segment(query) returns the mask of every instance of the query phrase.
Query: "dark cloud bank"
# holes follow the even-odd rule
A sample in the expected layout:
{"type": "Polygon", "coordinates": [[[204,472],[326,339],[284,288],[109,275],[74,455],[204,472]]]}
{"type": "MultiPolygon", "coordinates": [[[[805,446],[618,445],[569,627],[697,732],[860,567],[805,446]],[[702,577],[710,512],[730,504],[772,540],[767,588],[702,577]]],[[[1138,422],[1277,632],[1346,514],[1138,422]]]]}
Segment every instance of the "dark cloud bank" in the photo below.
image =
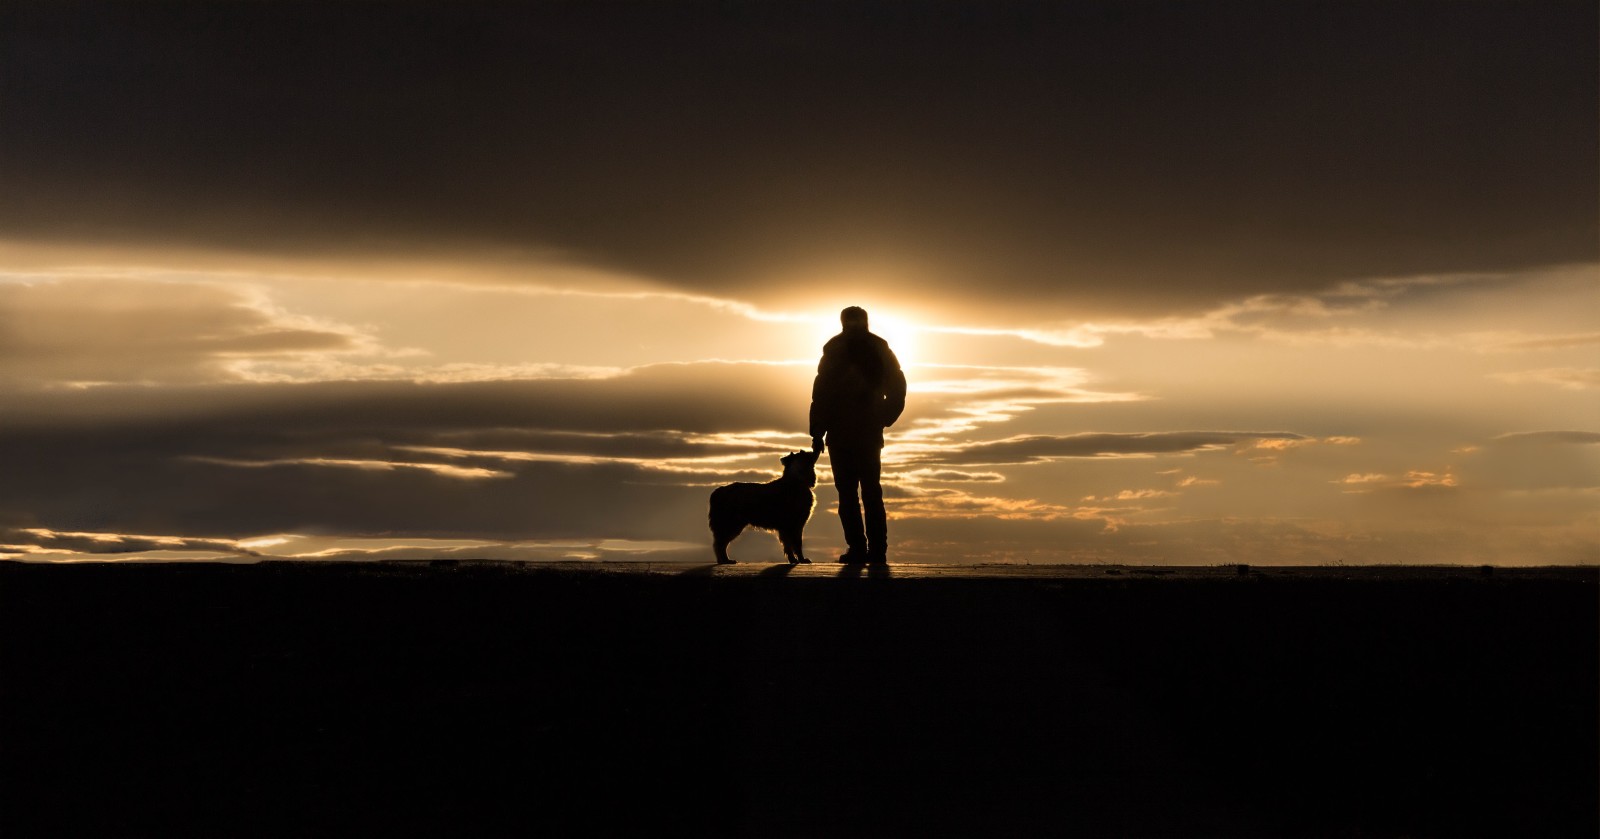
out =
{"type": "MultiPolygon", "coordinates": [[[[102,554],[199,550],[249,554],[228,541],[281,533],[386,539],[581,540],[608,539],[702,541],[707,487],[735,479],[758,480],[777,472],[777,455],[804,438],[718,436],[722,432],[794,431],[803,415],[803,400],[747,397],[757,387],[803,393],[791,383],[773,382],[769,365],[706,364],[648,367],[617,378],[419,385],[393,382],[97,388],[36,393],[0,404],[0,532],[0,543],[102,554]],[[690,460],[744,454],[736,462],[690,460]]],[[[1132,534],[1108,538],[1104,515],[1061,507],[1057,521],[1036,525],[986,516],[954,522],[918,512],[898,521],[906,557],[937,561],[971,556],[977,545],[1001,558],[1029,559],[1210,561],[1227,553],[1216,545],[1189,552],[1185,539],[1203,540],[1200,525],[1124,526],[1161,540],[1147,545],[1132,534]]],[[[1021,465],[1057,459],[1176,455],[1309,439],[1292,432],[1176,431],[1039,435],[931,445],[900,472],[907,481],[1003,485],[1003,475],[966,469],[973,464],[1021,465]]],[[[1582,430],[1508,434],[1461,463],[1460,486],[1493,507],[1498,489],[1579,492],[1594,485],[1594,460],[1582,457],[1600,436],[1582,430]]],[[[1408,554],[1378,549],[1351,535],[1303,543],[1288,529],[1234,556],[1328,562],[1352,550],[1373,561],[1463,560],[1471,528],[1437,536],[1444,543],[1408,554]]],[[[1529,522],[1551,522],[1550,505],[1582,503],[1578,497],[1529,495],[1529,522]]],[[[823,488],[816,538],[832,536],[831,491],[823,488]]],[[[1546,561],[1585,556],[1579,536],[1574,546],[1547,555],[1546,561]]],[[[1252,536],[1235,528],[1229,545],[1252,536]]],[[[655,557],[700,558],[680,551],[655,557]]]]}
{"type": "Polygon", "coordinates": [[[728,446],[683,441],[682,434],[802,427],[805,401],[778,395],[804,388],[773,379],[769,365],[695,365],[663,365],[603,380],[536,380],[427,385],[404,382],[337,382],[301,385],[232,385],[98,388],[29,393],[0,405],[0,462],[7,466],[7,480],[0,484],[0,512],[14,525],[60,530],[237,538],[275,532],[471,537],[497,539],[607,536],[646,539],[693,529],[704,514],[704,491],[628,462],[560,463],[563,455],[633,458],[728,454],[728,446]],[[427,453],[415,447],[532,452],[555,456],[557,462],[517,462],[427,453]],[[470,478],[405,464],[494,469],[504,477],[470,478]]]}
{"type": "Polygon", "coordinates": [[[903,267],[905,290],[959,294],[981,284],[989,305],[1037,306],[1054,301],[1100,310],[1173,310],[1258,291],[1304,291],[1340,279],[1595,260],[1596,8],[1592,2],[1342,2],[886,3],[10,3],[0,10],[0,181],[0,237],[224,245],[271,251],[548,250],[713,292],[760,299],[788,290],[752,281],[852,264],[903,267]]]}
{"type": "MultiPolygon", "coordinates": [[[[738,479],[761,479],[788,445],[803,445],[804,385],[809,371],[765,364],[658,365],[610,378],[422,385],[402,382],[339,382],[293,385],[128,386],[36,392],[0,407],[0,462],[7,464],[8,480],[0,485],[0,523],[70,532],[146,534],[217,539],[282,533],[505,539],[562,538],[700,538],[707,485],[738,479]],[[751,442],[719,433],[792,432],[795,438],[751,442]],[[749,456],[747,460],[694,463],[690,458],[749,456]]],[[[1266,438],[1299,438],[1291,433],[1180,432],[1018,437],[989,443],[945,444],[921,454],[922,479],[993,478],[937,468],[942,464],[1024,463],[1046,458],[1189,452],[1266,438]]],[[[99,551],[117,550],[117,544],[84,542],[99,551]]]]}

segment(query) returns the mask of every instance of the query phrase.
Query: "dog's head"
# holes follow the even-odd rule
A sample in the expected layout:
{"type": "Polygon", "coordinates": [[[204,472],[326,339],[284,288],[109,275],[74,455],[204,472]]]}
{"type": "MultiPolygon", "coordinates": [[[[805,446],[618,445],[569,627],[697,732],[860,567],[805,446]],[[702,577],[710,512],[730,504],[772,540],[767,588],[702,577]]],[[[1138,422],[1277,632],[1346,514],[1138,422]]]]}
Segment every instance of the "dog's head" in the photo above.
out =
{"type": "Polygon", "coordinates": [[[811,451],[800,451],[791,453],[780,459],[784,467],[784,477],[802,480],[808,487],[814,487],[817,482],[815,466],[820,453],[811,451]]]}

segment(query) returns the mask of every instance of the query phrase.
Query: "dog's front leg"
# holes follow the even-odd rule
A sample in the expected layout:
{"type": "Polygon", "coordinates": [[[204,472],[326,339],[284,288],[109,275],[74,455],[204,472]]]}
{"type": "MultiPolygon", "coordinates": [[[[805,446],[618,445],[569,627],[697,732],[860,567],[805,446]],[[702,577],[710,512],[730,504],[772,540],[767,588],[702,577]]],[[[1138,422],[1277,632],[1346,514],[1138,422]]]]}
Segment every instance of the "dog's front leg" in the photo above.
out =
{"type": "Polygon", "coordinates": [[[790,559],[790,564],[810,564],[810,560],[803,555],[802,540],[803,529],[792,531],[790,540],[786,540],[792,548],[790,559]]]}

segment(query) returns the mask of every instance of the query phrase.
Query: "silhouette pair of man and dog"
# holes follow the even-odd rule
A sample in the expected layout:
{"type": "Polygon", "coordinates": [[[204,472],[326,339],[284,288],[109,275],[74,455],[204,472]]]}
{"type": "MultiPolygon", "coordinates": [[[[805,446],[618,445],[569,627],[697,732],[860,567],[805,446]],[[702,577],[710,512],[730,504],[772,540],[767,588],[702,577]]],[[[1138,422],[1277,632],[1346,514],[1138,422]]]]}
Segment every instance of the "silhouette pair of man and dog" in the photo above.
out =
{"type": "Polygon", "coordinates": [[[839,499],[838,508],[848,549],[838,560],[848,564],[885,564],[887,560],[887,520],[881,484],[881,457],[885,428],[892,426],[905,409],[906,381],[898,360],[885,340],[869,331],[867,311],[852,305],[841,312],[842,331],[826,343],[813,384],[809,420],[812,451],[792,452],[782,458],[783,476],[766,483],[737,482],[717,488],[710,496],[709,521],[717,563],[733,565],[726,546],[749,526],[775,532],[790,564],[810,563],[802,549],[802,532],[815,506],[816,463],[826,446],[839,499]]]}

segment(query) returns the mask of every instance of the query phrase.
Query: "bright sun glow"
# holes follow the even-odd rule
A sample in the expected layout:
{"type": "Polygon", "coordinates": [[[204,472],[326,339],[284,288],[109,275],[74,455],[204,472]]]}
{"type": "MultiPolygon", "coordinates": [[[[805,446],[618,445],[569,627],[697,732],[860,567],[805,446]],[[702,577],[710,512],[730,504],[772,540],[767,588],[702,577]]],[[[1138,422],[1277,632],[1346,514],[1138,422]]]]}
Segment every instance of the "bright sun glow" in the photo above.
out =
{"type": "Polygon", "coordinates": [[[888,342],[903,367],[917,363],[917,339],[920,328],[908,321],[895,317],[869,314],[871,331],[877,334],[888,342]]]}
{"type": "MultiPolygon", "coordinates": [[[[903,367],[918,363],[918,338],[923,328],[904,318],[891,315],[881,315],[869,307],[869,330],[886,340],[903,367]]],[[[825,342],[840,332],[841,327],[837,314],[829,314],[815,318],[816,331],[813,343],[808,349],[812,353],[818,353],[825,342]]]]}

